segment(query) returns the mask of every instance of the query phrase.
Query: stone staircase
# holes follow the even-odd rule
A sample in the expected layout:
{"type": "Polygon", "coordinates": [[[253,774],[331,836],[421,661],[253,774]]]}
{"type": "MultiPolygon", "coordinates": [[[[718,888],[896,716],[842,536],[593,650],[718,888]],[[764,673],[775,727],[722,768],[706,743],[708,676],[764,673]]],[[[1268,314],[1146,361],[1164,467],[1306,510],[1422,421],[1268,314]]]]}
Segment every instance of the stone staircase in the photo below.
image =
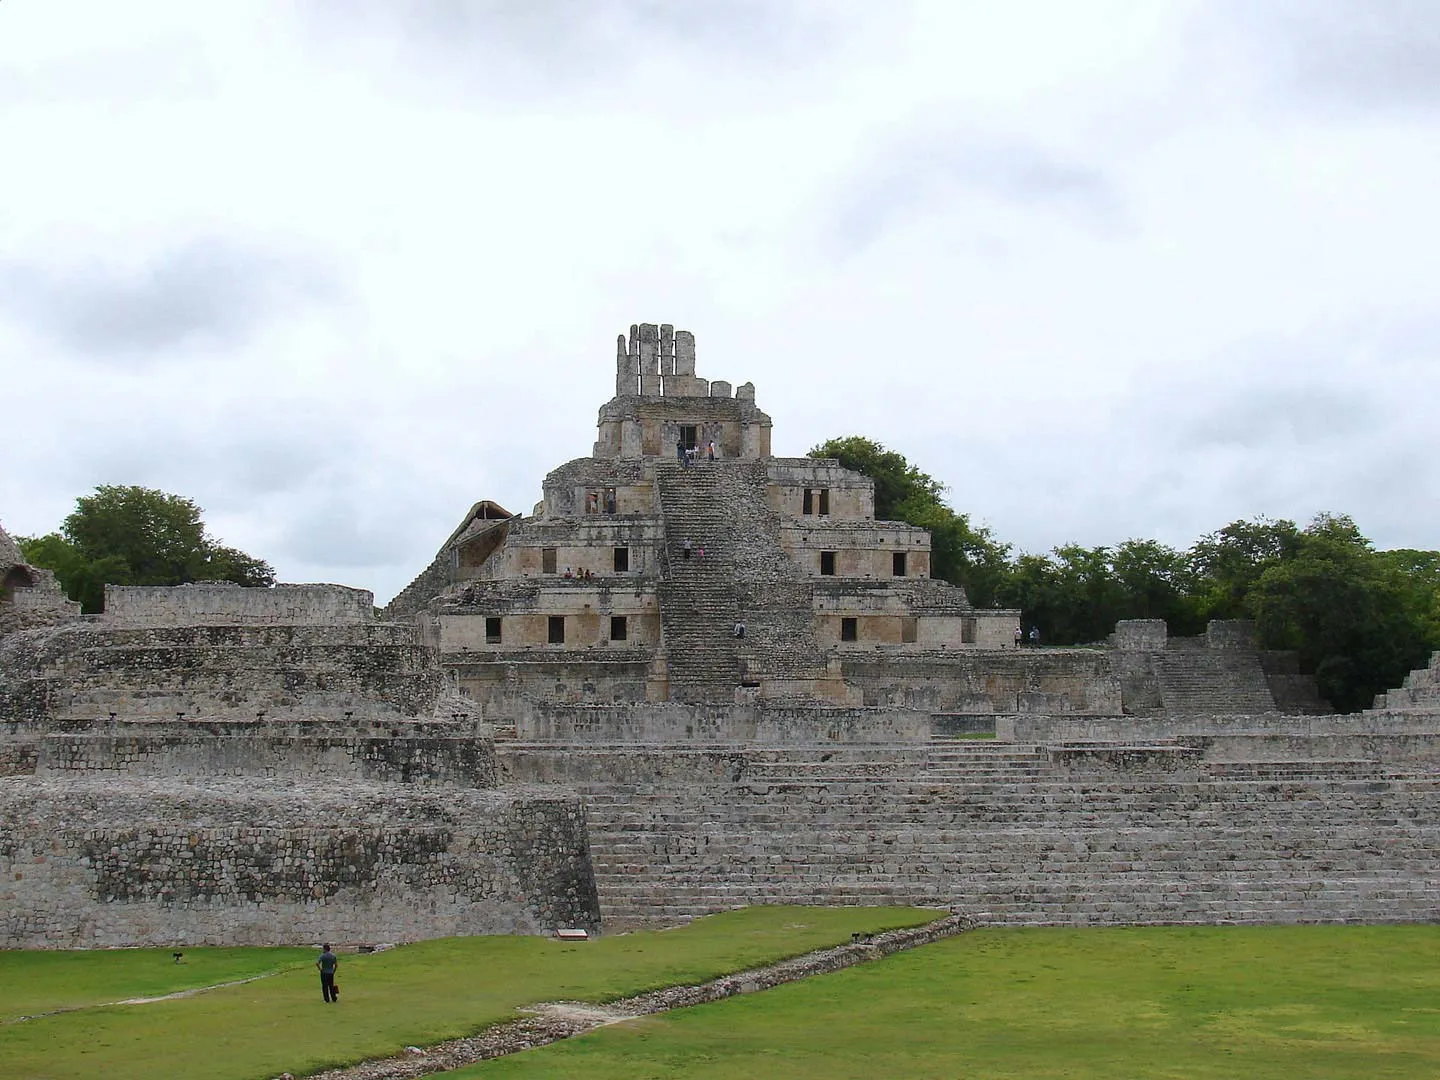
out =
{"type": "Polygon", "coordinates": [[[813,636],[811,591],[780,546],[778,521],[766,504],[767,471],[764,463],[737,461],[699,462],[689,467],[663,460],[656,465],[658,500],[665,527],[666,565],[659,589],[663,641],[668,668],[671,700],[694,703],[733,703],[738,686],[768,678],[811,680],[824,670],[824,662],[813,636]],[[737,622],[745,625],[745,638],[736,640],[732,631],[737,622]],[[684,556],[687,540],[692,554],[684,556]]]}
{"type": "Polygon", "coordinates": [[[1157,674],[1161,699],[1166,713],[1173,716],[1204,714],[1260,714],[1274,711],[1276,706],[1257,651],[1250,649],[1218,649],[1181,641],[1173,641],[1169,650],[1157,655],[1157,674]]]}
{"type": "Polygon", "coordinates": [[[1440,714],[1440,652],[1433,654],[1427,667],[1415,670],[1405,677],[1402,686],[1376,696],[1373,711],[1428,714],[1433,715],[1440,714]]]}
{"type": "Polygon", "coordinates": [[[733,782],[584,784],[592,857],[607,931],[675,922],[729,907],[758,903],[958,905],[1008,924],[1065,924],[1429,920],[1440,905],[1440,886],[1429,871],[1440,832],[1440,776],[1358,762],[1224,764],[1192,778],[1116,774],[1060,775],[1048,767],[1044,747],[912,747],[826,758],[826,747],[794,748],[751,756],[733,782]],[[1372,821],[1390,822],[1384,844],[1377,844],[1372,821]]]}

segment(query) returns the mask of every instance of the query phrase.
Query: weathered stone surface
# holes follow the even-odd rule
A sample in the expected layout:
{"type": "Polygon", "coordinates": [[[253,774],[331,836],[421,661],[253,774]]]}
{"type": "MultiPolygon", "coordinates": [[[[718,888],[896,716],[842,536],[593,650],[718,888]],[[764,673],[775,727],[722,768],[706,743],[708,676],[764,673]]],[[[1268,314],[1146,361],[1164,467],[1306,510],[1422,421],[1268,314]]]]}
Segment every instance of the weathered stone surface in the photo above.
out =
{"type": "Polygon", "coordinates": [[[465,933],[541,932],[564,924],[598,928],[582,809],[572,797],[536,789],[419,791],[347,780],[291,782],[206,777],[194,783],[133,776],[105,777],[63,775],[0,778],[0,939],[7,947],[74,948],[124,945],[263,944],[328,940],[349,943],[398,941],[465,933]]]}

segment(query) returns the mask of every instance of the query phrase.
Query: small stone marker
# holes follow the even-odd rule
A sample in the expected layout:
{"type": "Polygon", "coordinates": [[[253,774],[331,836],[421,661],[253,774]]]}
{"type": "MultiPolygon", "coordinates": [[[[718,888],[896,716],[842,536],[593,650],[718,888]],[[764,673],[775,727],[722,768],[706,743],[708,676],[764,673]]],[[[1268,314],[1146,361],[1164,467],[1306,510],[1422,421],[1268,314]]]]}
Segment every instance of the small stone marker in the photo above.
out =
{"type": "Polygon", "coordinates": [[[555,933],[557,938],[564,941],[581,940],[588,940],[589,935],[587,930],[580,928],[558,928],[555,933]]]}

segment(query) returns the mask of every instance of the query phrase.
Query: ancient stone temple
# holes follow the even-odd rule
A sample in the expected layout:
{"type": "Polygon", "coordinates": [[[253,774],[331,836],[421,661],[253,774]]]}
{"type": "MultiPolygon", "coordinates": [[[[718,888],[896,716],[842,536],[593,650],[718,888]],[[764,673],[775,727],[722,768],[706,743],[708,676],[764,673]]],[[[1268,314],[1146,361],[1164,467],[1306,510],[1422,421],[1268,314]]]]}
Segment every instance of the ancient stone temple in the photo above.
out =
{"type": "Polygon", "coordinates": [[[593,452],[552,470],[530,515],[476,501],[416,580],[377,618],[369,592],[337,586],[107,588],[105,614],[83,617],[0,536],[0,945],[57,946],[203,942],[385,941],[458,933],[544,931],[567,924],[611,931],[753,903],[895,903],[958,907],[983,922],[1085,924],[1433,920],[1440,917],[1440,658],[1358,715],[1333,716],[1291,655],[1257,649],[1245,623],[1215,622],[1198,638],[1171,638],[1163,621],[1123,621],[1107,641],[1080,647],[1017,648],[1018,611],[974,609],[961,588],[930,578],[930,538],[922,529],[874,519],[873,484],[834,461],[777,457],[753,387],[699,377],[692,335],[645,323],[617,346],[615,396],[601,407],[593,452]]]}
{"type": "Polygon", "coordinates": [[[694,335],[667,325],[640,324],[617,342],[615,397],[601,407],[593,454],[561,465],[544,479],[544,498],[532,517],[516,518],[491,503],[476,504],[424,573],[389,606],[390,617],[421,615],[423,630],[466,695],[493,708],[518,696],[575,702],[664,702],[717,703],[799,701],[866,704],[867,667],[879,662],[950,658],[1012,648],[1019,612],[973,609],[963,589],[930,578],[930,535],[908,524],[875,520],[873,481],[832,461],[771,455],[771,420],[756,404],[754,386],[698,377],[694,335]]]}

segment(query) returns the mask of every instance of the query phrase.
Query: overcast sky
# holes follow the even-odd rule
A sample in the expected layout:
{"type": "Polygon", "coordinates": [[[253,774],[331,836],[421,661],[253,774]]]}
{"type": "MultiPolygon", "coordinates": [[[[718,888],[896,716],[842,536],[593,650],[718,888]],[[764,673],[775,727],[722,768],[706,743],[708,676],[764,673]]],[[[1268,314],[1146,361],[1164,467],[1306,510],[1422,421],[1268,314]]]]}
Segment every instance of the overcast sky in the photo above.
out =
{"type": "Polygon", "coordinates": [[[244,3],[0,0],[0,522],[16,535],[47,532],[96,484],[143,484],[196,499],[218,537],[274,564],[282,580],[339,582],[373,589],[382,604],[424,567],[466,509],[482,497],[528,513],[547,470],[591,450],[597,408],[613,393],[615,335],[642,320],[694,331],[701,376],[755,384],[779,454],[798,455],[829,436],[867,434],[948,484],[950,503],[1023,551],[1151,537],[1181,547],[1237,518],[1347,512],[1380,547],[1440,548],[1440,476],[1436,378],[1440,347],[1440,5],[1431,0],[843,2],[839,0],[248,0],[244,3]]]}

